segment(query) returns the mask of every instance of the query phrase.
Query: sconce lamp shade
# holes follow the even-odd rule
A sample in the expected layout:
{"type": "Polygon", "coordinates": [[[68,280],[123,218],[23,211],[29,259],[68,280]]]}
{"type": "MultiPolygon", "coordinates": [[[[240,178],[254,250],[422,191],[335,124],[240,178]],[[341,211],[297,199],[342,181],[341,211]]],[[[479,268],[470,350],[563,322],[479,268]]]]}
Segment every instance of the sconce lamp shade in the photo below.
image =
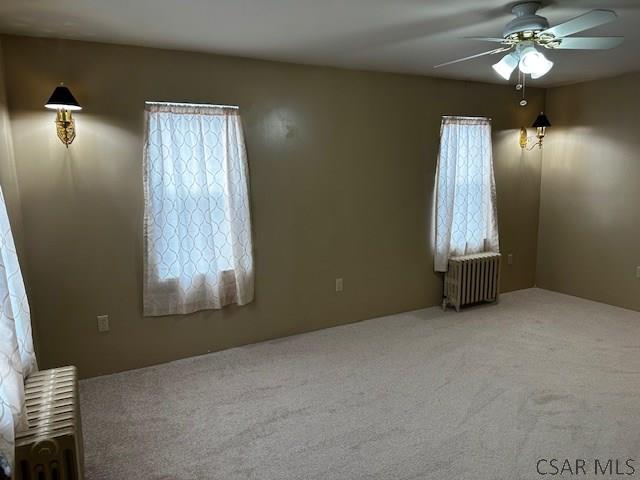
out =
{"type": "Polygon", "coordinates": [[[60,85],[55,88],[45,106],[47,108],[57,110],[65,110],[74,111],[81,110],[82,108],[70,91],[65,85],[60,85]]]}
{"type": "Polygon", "coordinates": [[[550,127],[551,125],[546,115],[545,114],[541,112],[536,119],[532,126],[533,128],[550,127]]]}

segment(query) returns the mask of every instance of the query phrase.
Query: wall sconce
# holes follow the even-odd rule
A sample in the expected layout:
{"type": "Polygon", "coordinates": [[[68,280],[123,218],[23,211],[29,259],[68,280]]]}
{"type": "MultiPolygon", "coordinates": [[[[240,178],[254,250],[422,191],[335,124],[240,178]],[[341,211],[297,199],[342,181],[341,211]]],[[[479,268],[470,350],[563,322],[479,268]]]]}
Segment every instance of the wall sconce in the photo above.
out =
{"type": "Polygon", "coordinates": [[[527,129],[525,127],[521,127],[520,132],[520,147],[523,149],[532,150],[536,145],[540,148],[542,148],[543,140],[546,134],[546,128],[551,126],[551,125],[546,115],[542,111],[536,119],[532,126],[532,127],[537,129],[536,134],[537,141],[528,148],[527,147],[529,140],[533,140],[534,137],[528,137],[527,129]]]}
{"type": "Polygon", "coordinates": [[[81,110],[82,108],[68,88],[62,84],[56,87],[45,105],[47,109],[57,110],[56,121],[55,120],[57,135],[67,148],[72,143],[76,136],[74,120],[71,112],[81,110]]]}

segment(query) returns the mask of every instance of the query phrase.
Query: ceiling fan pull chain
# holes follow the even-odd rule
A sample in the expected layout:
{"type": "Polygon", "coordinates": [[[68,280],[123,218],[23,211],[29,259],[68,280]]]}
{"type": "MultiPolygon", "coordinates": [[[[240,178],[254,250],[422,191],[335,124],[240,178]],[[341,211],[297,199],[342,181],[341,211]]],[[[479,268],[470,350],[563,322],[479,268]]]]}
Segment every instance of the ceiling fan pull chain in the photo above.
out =
{"type": "Polygon", "coordinates": [[[522,87],[522,98],[520,102],[520,106],[524,107],[527,106],[528,102],[526,99],[525,93],[526,89],[526,74],[525,74],[521,72],[519,73],[522,79],[521,81],[522,87]]]}

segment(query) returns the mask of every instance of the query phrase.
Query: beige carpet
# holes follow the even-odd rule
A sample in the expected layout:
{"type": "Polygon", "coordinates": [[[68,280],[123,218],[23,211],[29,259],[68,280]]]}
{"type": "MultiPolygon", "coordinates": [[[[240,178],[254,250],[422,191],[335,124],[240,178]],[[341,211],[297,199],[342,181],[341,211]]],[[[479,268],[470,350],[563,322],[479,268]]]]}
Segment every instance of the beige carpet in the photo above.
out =
{"type": "MultiPolygon", "coordinates": [[[[535,470],[539,458],[585,459],[588,473],[578,478],[603,478],[593,475],[594,460],[640,458],[640,313],[536,289],[503,295],[499,305],[471,309],[458,314],[435,308],[386,317],[82,382],[81,389],[88,480],[249,479],[351,480],[356,479],[530,479],[570,477],[540,477],[535,470]]],[[[635,461],[636,475],[640,476],[640,461],[635,461]]]]}

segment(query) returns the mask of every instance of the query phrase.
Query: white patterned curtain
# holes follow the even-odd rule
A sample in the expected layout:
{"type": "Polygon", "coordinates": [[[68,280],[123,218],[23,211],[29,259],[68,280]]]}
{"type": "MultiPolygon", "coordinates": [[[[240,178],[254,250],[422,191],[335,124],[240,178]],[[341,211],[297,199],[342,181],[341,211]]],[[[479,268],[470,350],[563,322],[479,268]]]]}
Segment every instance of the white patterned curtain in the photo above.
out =
{"type": "Polygon", "coordinates": [[[482,117],[443,117],[436,180],[436,214],[435,271],[447,271],[449,257],[482,252],[499,252],[495,180],[494,180],[490,119],[482,117]]]}
{"type": "Polygon", "coordinates": [[[254,281],[247,159],[239,110],[234,107],[184,104],[146,103],[146,135],[144,157],[144,184],[145,204],[144,227],[144,314],[148,316],[184,314],[206,309],[218,309],[232,303],[243,305],[253,301],[254,281]]]}
{"type": "Polygon", "coordinates": [[[15,430],[25,428],[27,424],[24,394],[24,379],[31,373],[38,370],[33,346],[30,317],[30,312],[7,213],[4,197],[0,188],[0,358],[0,472],[9,477],[14,457],[15,430]]]}

